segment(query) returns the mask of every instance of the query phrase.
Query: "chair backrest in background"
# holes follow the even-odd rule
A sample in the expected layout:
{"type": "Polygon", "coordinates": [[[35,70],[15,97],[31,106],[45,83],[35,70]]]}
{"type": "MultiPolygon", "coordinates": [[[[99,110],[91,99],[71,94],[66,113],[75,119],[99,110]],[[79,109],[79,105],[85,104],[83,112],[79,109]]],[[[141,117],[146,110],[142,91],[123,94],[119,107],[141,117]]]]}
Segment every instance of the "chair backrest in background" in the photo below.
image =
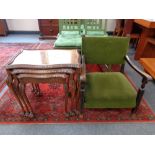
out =
{"type": "Polygon", "coordinates": [[[107,20],[104,21],[104,23],[102,19],[85,19],[83,23],[84,23],[85,34],[87,34],[87,31],[105,31],[107,22],[107,20]]]}
{"type": "Polygon", "coordinates": [[[81,29],[81,20],[79,19],[59,19],[59,32],[61,33],[63,31],[75,31],[79,32],[80,35],[81,29]]]}

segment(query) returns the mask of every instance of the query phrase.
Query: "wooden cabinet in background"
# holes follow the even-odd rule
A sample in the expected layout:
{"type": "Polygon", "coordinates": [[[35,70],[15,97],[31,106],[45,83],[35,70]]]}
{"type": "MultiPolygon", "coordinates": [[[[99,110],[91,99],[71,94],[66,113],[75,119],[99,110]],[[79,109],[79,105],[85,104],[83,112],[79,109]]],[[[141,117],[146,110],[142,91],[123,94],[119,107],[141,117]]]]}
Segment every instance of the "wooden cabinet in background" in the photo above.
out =
{"type": "Polygon", "coordinates": [[[8,29],[7,24],[5,19],[0,19],[0,36],[6,36],[8,33],[8,29]]]}
{"type": "Polygon", "coordinates": [[[40,19],[38,20],[40,32],[41,37],[40,35],[40,39],[55,39],[59,31],[58,19],[40,19]]]}

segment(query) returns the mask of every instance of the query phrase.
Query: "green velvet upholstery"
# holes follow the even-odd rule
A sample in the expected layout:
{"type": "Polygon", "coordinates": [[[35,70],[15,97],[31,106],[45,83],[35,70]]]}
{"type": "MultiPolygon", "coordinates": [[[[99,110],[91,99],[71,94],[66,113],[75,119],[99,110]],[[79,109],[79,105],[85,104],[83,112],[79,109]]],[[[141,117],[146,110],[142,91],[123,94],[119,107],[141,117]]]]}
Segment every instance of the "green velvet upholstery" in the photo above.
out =
{"type": "Polygon", "coordinates": [[[85,108],[132,108],[136,106],[136,95],[137,95],[135,90],[130,83],[122,73],[116,72],[107,72],[105,73],[88,73],[86,77],[87,81],[86,83],[85,98],[85,105],[84,103],[85,108]]]}
{"type": "Polygon", "coordinates": [[[79,34],[79,31],[63,31],[62,30],[61,35],[65,37],[69,36],[73,36],[74,38],[75,34],[77,36],[78,35],[82,36],[79,34]]]}
{"type": "Polygon", "coordinates": [[[129,42],[129,38],[125,37],[83,37],[82,40],[82,52],[85,56],[86,60],[86,63],[91,64],[123,64],[125,59],[124,58],[126,54],[128,48],[129,42]]]}
{"type": "Polygon", "coordinates": [[[72,35],[68,35],[64,36],[60,34],[56,41],[55,40],[54,47],[57,48],[81,48],[82,40],[81,36],[79,35],[74,35],[74,38],[72,35]]]}
{"type": "Polygon", "coordinates": [[[87,31],[86,37],[87,36],[100,36],[107,37],[108,35],[106,32],[102,31],[87,31]]]}
{"type": "Polygon", "coordinates": [[[82,39],[81,36],[81,20],[77,19],[60,19],[59,22],[59,33],[57,39],[54,44],[54,47],[57,48],[81,48],[82,39]]]}

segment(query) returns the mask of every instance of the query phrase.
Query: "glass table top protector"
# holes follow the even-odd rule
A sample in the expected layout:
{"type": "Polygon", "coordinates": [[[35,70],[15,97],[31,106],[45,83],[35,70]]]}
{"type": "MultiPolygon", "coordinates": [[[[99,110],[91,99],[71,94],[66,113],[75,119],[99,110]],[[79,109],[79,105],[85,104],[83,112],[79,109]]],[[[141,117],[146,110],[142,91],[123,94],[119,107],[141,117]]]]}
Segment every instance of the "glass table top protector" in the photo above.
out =
{"type": "Polygon", "coordinates": [[[79,64],[79,58],[80,56],[77,50],[75,49],[71,50],[23,50],[15,59],[11,65],[25,64],[28,65],[46,65],[63,64],[79,64]]]}

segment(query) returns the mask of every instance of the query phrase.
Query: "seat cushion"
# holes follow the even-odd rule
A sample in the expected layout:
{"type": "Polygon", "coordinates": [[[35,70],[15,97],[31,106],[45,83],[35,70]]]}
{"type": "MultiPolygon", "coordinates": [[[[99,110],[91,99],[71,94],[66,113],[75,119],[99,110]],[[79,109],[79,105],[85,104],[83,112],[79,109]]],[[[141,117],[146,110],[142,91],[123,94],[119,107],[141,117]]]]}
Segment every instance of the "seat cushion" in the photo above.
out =
{"type": "Polygon", "coordinates": [[[78,31],[62,31],[61,34],[63,37],[73,36],[78,35],[81,33],[78,31]]]}
{"type": "Polygon", "coordinates": [[[54,44],[54,47],[57,47],[55,48],[60,47],[66,48],[71,47],[75,47],[80,48],[82,43],[82,39],[80,35],[73,35],[75,36],[71,35],[66,36],[68,35],[64,36],[62,35],[58,35],[58,37],[54,44]]]}
{"type": "Polygon", "coordinates": [[[87,31],[87,34],[85,35],[90,36],[108,36],[108,34],[106,32],[102,31],[87,31]]]}
{"type": "Polygon", "coordinates": [[[85,100],[86,100],[85,104],[85,108],[131,108],[136,106],[136,97],[137,93],[125,76],[122,73],[118,72],[107,72],[105,73],[88,73],[86,77],[86,85],[85,100]]]}

